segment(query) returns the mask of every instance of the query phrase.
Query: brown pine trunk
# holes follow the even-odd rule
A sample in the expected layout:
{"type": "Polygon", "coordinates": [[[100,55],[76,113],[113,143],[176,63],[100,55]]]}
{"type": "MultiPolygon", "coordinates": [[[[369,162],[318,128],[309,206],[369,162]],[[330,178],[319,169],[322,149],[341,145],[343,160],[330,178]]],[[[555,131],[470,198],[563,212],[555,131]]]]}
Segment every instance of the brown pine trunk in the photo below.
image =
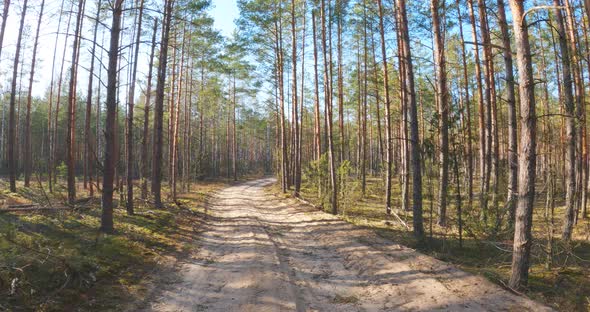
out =
{"type": "Polygon", "coordinates": [[[515,93],[515,84],[513,72],[513,68],[512,53],[508,25],[506,21],[505,6],[504,0],[498,0],[498,15],[504,51],[503,52],[506,74],[505,80],[506,84],[506,99],[508,107],[508,163],[509,167],[508,190],[506,205],[506,209],[509,214],[508,224],[512,228],[514,221],[514,215],[517,197],[518,179],[518,166],[517,143],[517,117],[515,93]]]}
{"type": "Polygon", "coordinates": [[[166,5],[165,20],[162,29],[162,36],[156,90],[156,95],[154,111],[154,140],[153,144],[152,173],[152,194],[153,192],[156,207],[160,208],[163,207],[161,199],[162,162],[163,128],[163,108],[166,74],[166,70],[169,38],[174,2],[174,0],[166,0],[166,5]]]}
{"type": "Polygon", "coordinates": [[[387,214],[391,214],[391,201],[392,173],[393,151],[391,135],[391,114],[390,109],[389,86],[388,64],[387,61],[385,36],[385,32],[383,20],[383,10],[382,1],[378,0],[379,30],[381,42],[381,49],[383,68],[382,66],[383,76],[383,83],[385,107],[385,136],[387,153],[386,151],[386,174],[385,205],[387,214]]]}
{"type": "Polygon", "coordinates": [[[99,0],[97,7],[96,20],[94,28],[93,40],[91,54],[91,66],[90,64],[88,87],[86,103],[85,130],[85,138],[84,151],[85,155],[84,160],[84,187],[86,188],[88,182],[89,190],[89,194],[92,198],[94,194],[93,177],[94,159],[93,155],[98,151],[93,151],[93,143],[91,131],[91,117],[92,105],[94,70],[98,28],[99,23],[102,0],[99,0]]]}
{"type": "Polygon", "coordinates": [[[338,189],[335,164],[334,150],[333,133],[332,124],[333,120],[332,107],[332,99],[331,84],[330,82],[332,78],[330,67],[331,61],[328,57],[327,39],[326,30],[326,8],[325,1],[322,0],[320,9],[321,17],[321,26],[322,46],[324,65],[324,79],[326,127],[328,146],[328,157],[330,169],[330,181],[332,189],[331,192],[331,210],[332,214],[337,214],[338,210],[338,200],[337,202],[338,189]]]}
{"type": "Polygon", "coordinates": [[[312,24],[314,59],[314,130],[315,160],[318,161],[321,157],[322,152],[321,145],[321,119],[319,101],[319,92],[318,59],[317,39],[316,14],[316,10],[315,7],[312,11],[312,24]]]}
{"type": "MultiPolygon", "coordinates": [[[[473,154],[472,141],[471,118],[471,104],[469,86],[469,81],[465,47],[465,43],[463,31],[463,25],[461,20],[459,20],[459,33],[461,42],[462,67],[465,92],[464,97],[464,104],[466,116],[466,124],[465,126],[467,134],[467,156],[466,154],[467,162],[467,166],[466,170],[468,183],[467,188],[469,203],[468,202],[470,208],[473,197],[473,154]]],[[[456,2],[458,15],[461,19],[461,6],[458,0],[456,2]]],[[[514,150],[515,154],[516,150],[514,150]]]]}
{"type": "Polygon", "coordinates": [[[410,158],[412,170],[413,196],[413,227],[414,235],[421,239],[424,235],[422,209],[422,192],[421,153],[417,108],[414,78],[407,17],[405,0],[397,0],[398,14],[398,24],[400,28],[401,40],[403,47],[403,63],[405,74],[404,84],[406,89],[408,110],[409,110],[410,138],[410,158]]]}
{"type": "Polygon", "coordinates": [[[68,114],[66,144],[67,183],[68,187],[68,203],[72,205],[76,197],[75,172],[76,150],[75,144],[76,124],[76,104],[77,70],[79,58],[80,40],[80,36],[82,28],[82,24],[84,13],[85,0],[79,0],[78,5],[78,13],[73,44],[72,55],[72,59],[70,71],[70,78],[68,96],[68,114]]]}
{"type": "MultiPolygon", "coordinates": [[[[576,206],[576,133],[575,108],[571,62],[564,19],[561,9],[556,9],[555,12],[558,26],[559,44],[561,53],[562,77],[563,84],[562,89],[564,105],[566,116],[566,143],[567,141],[565,165],[566,177],[565,181],[566,191],[566,208],[562,235],[562,239],[567,240],[571,239],[575,216],[576,206]]],[[[554,0],[554,5],[559,7],[560,1],[554,0]]]]}
{"type": "Polygon", "coordinates": [[[291,27],[292,61],[292,99],[293,113],[294,117],[292,121],[294,128],[293,138],[294,142],[294,184],[295,188],[293,194],[296,198],[300,196],[301,178],[300,155],[299,136],[299,120],[297,86],[297,41],[295,7],[295,0],[291,0],[291,27]]]}
{"type": "Polygon", "coordinates": [[[528,26],[524,14],[523,2],[519,0],[509,0],[513,18],[513,25],[517,54],[517,63],[519,79],[520,110],[521,116],[520,123],[521,129],[519,151],[519,172],[518,187],[519,193],[516,211],[512,266],[512,272],[509,285],[512,289],[519,289],[527,285],[530,256],[530,250],[532,243],[532,214],[535,196],[536,152],[536,121],[534,87],[534,80],[532,68],[532,61],[528,35],[528,26]]]}
{"type": "Polygon", "coordinates": [[[482,210],[482,213],[486,214],[487,212],[483,210],[486,205],[484,205],[485,198],[485,194],[486,166],[486,146],[485,115],[484,96],[483,92],[481,68],[479,53],[479,48],[477,44],[478,39],[476,26],[475,15],[473,7],[473,0],[467,0],[472,33],[474,54],[475,69],[478,103],[478,113],[479,143],[480,151],[479,149],[480,185],[480,198],[482,210]]]}
{"type": "Polygon", "coordinates": [[[134,163],[133,144],[134,146],[133,131],[135,91],[135,85],[136,81],[139,51],[141,36],[143,16],[144,0],[140,0],[139,13],[137,24],[137,34],[134,53],[133,64],[132,77],[129,91],[128,102],[127,131],[127,170],[126,174],[127,182],[127,212],[130,216],[134,214],[134,203],[133,194],[134,188],[133,183],[134,171],[133,169],[134,163]]]}
{"type": "Polygon", "coordinates": [[[31,66],[27,99],[27,108],[25,120],[25,150],[24,173],[25,173],[24,182],[25,187],[30,187],[30,179],[32,167],[32,157],[31,134],[31,115],[32,93],[32,88],[34,79],[35,71],[36,59],[39,35],[40,28],[42,20],[45,1],[46,0],[42,0],[41,5],[37,26],[31,66]]]}
{"type": "Polygon", "coordinates": [[[106,118],[105,127],[105,147],[103,173],[102,213],[100,231],[111,234],[114,230],[113,219],[113,182],[115,174],[115,163],[116,159],[115,150],[115,143],[117,139],[115,132],[117,97],[117,77],[119,54],[119,39],[121,30],[122,8],[123,0],[117,0],[112,7],[112,20],[108,67],[107,82],[106,118]]]}
{"type": "MultiPolygon", "coordinates": [[[[449,109],[447,85],[446,62],[444,50],[444,41],[440,23],[439,10],[439,0],[431,0],[431,8],[434,39],[434,53],[436,68],[436,85],[437,89],[436,95],[438,104],[439,116],[439,137],[440,141],[439,164],[440,170],[439,179],[439,191],[438,218],[437,223],[443,227],[446,222],[447,194],[449,174],[449,156],[448,127],[449,109]]],[[[442,6],[445,7],[445,1],[443,0],[442,6]]]]}
{"type": "Polygon", "coordinates": [[[20,55],[22,36],[26,14],[28,0],[24,0],[24,1],[21,13],[21,17],[13,66],[13,74],[11,86],[9,113],[8,152],[8,165],[9,169],[10,191],[12,192],[16,192],[16,161],[15,157],[16,139],[16,134],[15,132],[17,125],[15,118],[16,92],[17,92],[16,88],[20,55]]]}
{"type": "Polygon", "coordinates": [[[141,177],[142,175],[141,184],[141,198],[146,200],[148,192],[147,180],[149,167],[148,153],[149,133],[149,122],[152,82],[153,66],[156,43],[156,37],[158,26],[158,19],[155,19],[152,37],[150,57],[147,81],[147,85],[145,93],[144,119],[143,126],[143,133],[141,153],[141,177]]]}

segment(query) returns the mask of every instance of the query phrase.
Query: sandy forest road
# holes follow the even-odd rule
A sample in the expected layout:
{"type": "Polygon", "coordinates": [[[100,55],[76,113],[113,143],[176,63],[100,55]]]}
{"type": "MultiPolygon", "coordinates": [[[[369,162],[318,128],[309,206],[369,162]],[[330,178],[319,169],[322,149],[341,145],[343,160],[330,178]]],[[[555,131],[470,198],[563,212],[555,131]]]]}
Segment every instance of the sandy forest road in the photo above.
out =
{"type": "Polygon", "coordinates": [[[158,311],[425,311],[549,311],[550,309],[528,299],[514,295],[480,277],[471,275],[439,261],[381,238],[369,231],[351,225],[333,216],[293,202],[279,199],[265,193],[264,187],[275,181],[272,179],[261,179],[226,188],[217,195],[210,205],[211,216],[198,242],[199,251],[192,261],[182,266],[182,280],[165,290],[149,310],[158,311]]]}

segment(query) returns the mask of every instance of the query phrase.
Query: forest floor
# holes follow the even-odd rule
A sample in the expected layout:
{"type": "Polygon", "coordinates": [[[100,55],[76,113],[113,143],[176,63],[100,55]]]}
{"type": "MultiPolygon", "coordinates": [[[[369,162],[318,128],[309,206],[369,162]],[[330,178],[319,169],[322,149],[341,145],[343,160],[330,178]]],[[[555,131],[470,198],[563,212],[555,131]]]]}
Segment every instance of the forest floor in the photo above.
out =
{"type": "Polygon", "coordinates": [[[550,309],[525,297],[516,295],[490,282],[486,278],[471,274],[378,235],[372,230],[350,224],[337,217],[323,212],[295,200],[271,194],[269,186],[276,180],[268,178],[239,184],[222,189],[210,200],[204,226],[195,244],[194,253],[180,267],[176,282],[168,285],[147,310],[156,311],[388,311],[396,310],[429,311],[437,310],[452,311],[541,311],[550,309]]]}
{"type": "MultiPolygon", "coordinates": [[[[436,224],[437,212],[436,179],[424,179],[423,198],[423,214],[426,240],[417,240],[412,233],[412,212],[400,209],[401,203],[400,185],[397,180],[393,184],[392,205],[394,214],[387,216],[383,202],[383,181],[378,177],[368,177],[365,195],[362,195],[359,181],[349,181],[340,196],[339,217],[347,222],[374,232],[381,238],[391,240],[453,265],[464,271],[481,276],[506,289],[511,272],[512,247],[513,243],[511,231],[506,227],[505,214],[501,229],[495,230],[496,221],[492,210],[487,222],[482,221],[476,193],[470,209],[463,189],[462,212],[463,231],[461,247],[459,242],[457,208],[454,188],[450,190],[447,212],[447,226],[441,227],[436,224]]],[[[563,223],[564,207],[563,196],[556,195],[554,217],[546,210],[547,198],[546,187],[539,184],[533,218],[533,237],[529,275],[529,285],[523,292],[527,296],[560,311],[590,311],[590,220],[580,218],[574,229],[573,241],[565,244],[560,238],[563,223]]],[[[302,196],[314,205],[321,206],[321,201],[316,187],[307,181],[302,187],[302,196]]],[[[500,200],[498,207],[504,207],[504,202],[500,200]]],[[[275,186],[275,193],[280,193],[279,189],[275,186]]],[[[329,209],[329,205],[324,204],[324,209],[329,209]]]]}
{"type": "Polygon", "coordinates": [[[0,237],[0,311],[135,311],[151,300],[156,291],[163,285],[174,282],[178,264],[192,253],[197,246],[193,243],[199,235],[207,201],[212,193],[230,184],[213,181],[202,181],[192,185],[190,192],[180,193],[176,203],[168,202],[163,209],[155,209],[153,204],[136,199],[136,215],[128,216],[123,206],[118,204],[114,214],[115,233],[111,235],[101,234],[98,230],[100,223],[100,195],[90,198],[80,184],[78,190],[79,201],[73,208],[61,209],[37,209],[37,205],[59,207],[65,200],[65,189],[59,184],[51,195],[34,181],[30,189],[17,184],[18,193],[10,193],[6,182],[0,182],[0,237]],[[6,211],[7,206],[24,206],[28,204],[36,205],[28,211],[6,211]]]}

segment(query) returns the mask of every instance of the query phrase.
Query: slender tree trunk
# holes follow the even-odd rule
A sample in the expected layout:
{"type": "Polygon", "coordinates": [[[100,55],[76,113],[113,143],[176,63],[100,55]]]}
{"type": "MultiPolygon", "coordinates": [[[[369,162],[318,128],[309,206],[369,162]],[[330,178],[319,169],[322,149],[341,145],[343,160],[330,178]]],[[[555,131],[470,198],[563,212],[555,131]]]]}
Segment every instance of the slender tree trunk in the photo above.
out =
{"type": "Polygon", "coordinates": [[[132,77],[129,91],[128,102],[127,131],[127,170],[126,174],[127,182],[127,212],[130,216],[134,214],[134,203],[133,194],[134,188],[133,184],[134,170],[134,158],[133,147],[134,143],[133,132],[134,107],[135,95],[135,88],[137,73],[139,50],[141,36],[143,16],[144,0],[141,0],[139,6],[139,14],[137,23],[137,34],[134,53],[133,62],[132,77]]]}
{"type": "MultiPolygon", "coordinates": [[[[446,222],[447,194],[449,174],[449,151],[448,132],[449,104],[447,86],[446,61],[444,49],[445,43],[440,23],[439,10],[439,0],[431,0],[431,8],[433,25],[434,43],[434,53],[436,68],[436,84],[437,88],[436,93],[439,110],[439,135],[440,141],[439,164],[440,169],[438,217],[437,224],[444,226],[446,222]]],[[[442,7],[445,7],[445,1],[443,0],[442,7]]]]}
{"type": "Polygon", "coordinates": [[[28,0],[24,0],[24,1],[21,13],[21,17],[13,66],[13,74],[11,86],[9,114],[8,162],[9,169],[10,189],[11,192],[16,192],[16,161],[15,157],[16,139],[16,134],[15,132],[17,125],[15,118],[16,92],[17,92],[16,88],[18,72],[20,52],[21,48],[22,36],[26,14],[28,0]]]}
{"type": "Polygon", "coordinates": [[[141,154],[141,166],[142,164],[141,172],[142,178],[141,185],[141,198],[146,200],[148,191],[147,180],[149,167],[148,152],[149,130],[149,123],[152,82],[153,67],[156,42],[156,37],[158,26],[158,19],[155,19],[152,37],[150,57],[145,96],[144,116],[143,131],[141,154]]]}
{"type": "MultiPolygon", "coordinates": [[[[486,167],[486,142],[485,119],[485,112],[483,88],[481,80],[482,80],[481,67],[479,53],[479,48],[476,43],[478,42],[475,15],[473,7],[473,0],[467,0],[472,32],[472,36],[474,43],[473,47],[474,53],[475,70],[478,104],[478,117],[479,122],[478,126],[479,130],[479,145],[480,149],[479,151],[480,157],[479,161],[480,173],[480,186],[481,190],[480,195],[480,200],[482,204],[485,200],[485,193],[486,167]]],[[[487,213],[484,209],[485,205],[481,205],[484,215],[487,213]]]]}
{"type": "Polygon", "coordinates": [[[299,136],[300,126],[299,121],[297,79],[297,42],[295,0],[291,0],[291,32],[292,54],[292,101],[294,117],[292,121],[294,127],[294,131],[293,135],[294,139],[294,185],[295,187],[293,196],[300,197],[301,178],[300,155],[299,136]]]}
{"type": "Polygon", "coordinates": [[[94,159],[93,155],[98,152],[93,150],[92,144],[93,144],[91,129],[91,118],[94,74],[95,56],[96,51],[98,27],[99,23],[102,0],[99,0],[97,7],[96,20],[94,28],[93,40],[91,54],[91,61],[89,73],[86,105],[85,128],[85,140],[84,151],[85,155],[84,166],[84,186],[86,189],[88,181],[89,187],[89,193],[91,197],[94,195],[93,178],[94,159]]]}
{"type": "Polygon", "coordinates": [[[506,71],[506,99],[508,107],[508,163],[509,167],[508,190],[506,205],[506,209],[509,214],[509,218],[508,222],[511,228],[514,223],[514,216],[517,198],[518,178],[517,132],[517,117],[515,93],[515,84],[513,70],[512,52],[505,11],[505,5],[504,0],[497,0],[498,10],[498,16],[504,49],[503,54],[506,71]]]}
{"type": "Polygon", "coordinates": [[[338,97],[338,117],[340,137],[340,163],[344,162],[345,156],[345,143],[346,139],[344,129],[344,85],[342,51],[342,25],[344,16],[343,9],[343,0],[336,0],[336,4],[337,32],[337,69],[338,75],[337,79],[338,97]]]}
{"type": "Polygon", "coordinates": [[[161,199],[162,162],[163,128],[163,108],[166,74],[168,47],[169,38],[174,2],[174,0],[166,0],[166,4],[165,21],[163,22],[161,46],[160,52],[156,90],[156,95],[154,111],[154,140],[153,144],[152,171],[152,194],[153,192],[156,207],[160,208],[163,207],[161,199]]]}
{"type": "Polygon", "coordinates": [[[39,33],[44,11],[45,0],[42,0],[40,10],[37,26],[34,45],[33,49],[33,53],[31,65],[31,69],[29,79],[29,83],[27,99],[27,107],[25,123],[25,156],[24,169],[25,177],[24,181],[25,187],[30,187],[30,179],[32,167],[32,157],[31,134],[31,115],[32,93],[33,82],[34,80],[37,51],[38,45],[39,33]]]}
{"type": "Polygon", "coordinates": [[[76,21],[76,25],[72,53],[72,61],[70,71],[70,77],[68,97],[68,115],[67,130],[66,145],[68,198],[68,203],[73,204],[76,197],[75,172],[76,151],[75,148],[76,118],[76,100],[77,74],[77,70],[79,58],[80,38],[84,13],[85,0],[79,0],[78,5],[78,16],[76,21]]]}
{"type": "Polygon", "coordinates": [[[385,107],[385,134],[387,154],[386,159],[386,182],[385,199],[386,213],[391,215],[391,203],[392,173],[393,151],[391,135],[391,116],[390,109],[389,86],[388,64],[387,61],[385,36],[385,32],[383,20],[383,11],[382,0],[377,1],[379,13],[379,30],[381,42],[381,52],[383,61],[383,83],[385,107]]]}
{"type": "Polygon", "coordinates": [[[332,108],[332,98],[331,85],[330,81],[332,78],[330,67],[331,59],[328,58],[326,28],[326,8],[325,1],[321,0],[320,8],[321,18],[322,48],[324,64],[324,82],[325,86],[324,89],[325,95],[326,127],[328,146],[328,154],[330,170],[330,181],[332,189],[331,192],[331,210],[332,214],[337,214],[338,210],[338,187],[336,173],[334,154],[334,148],[332,122],[333,121],[332,108]]]}
{"type": "Polygon", "coordinates": [[[316,150],[315,158],[318,162],[321,157],[322,152],[321,145],[321,120],[319,100],[318,58],[317,39],[316,28],[316,10],[315,7],[312,11],[312,30],[313,34],[314,64],[314,132],[315,152],[316,150]]]}
{"type": "Polygon", "coordinates": [[[100,231],[111,234],[114,230],[113,219],[113,194],[114,192],[113,185],[116,155],[115,154],[115,142],[118,138],[115,136],[116,110],[117,103],[116,101],[118,89],[117,88],[117,77],[119,54],[119,40],[121,29],[122,10],[123,0],[117,0],[113,3],[112,10],[112,20],[108,68],[107,92],[106,109],[107,107],[105,129],[105,147],[103,173],[102,213],[100,231]]]}
{"type": "Polygon", "coordinates": [[[528,35],[528,26],[524,14],[523,2],[519,0],[509,0],[513,18],[513,26],[516,46],[519,81],[520,109],[521,117],[520,121],[521,129],[519,151],[519,174],[518,185],[519,193],[516,211],[512,266],[512,272],[509,285],[512,289],[519,289],[527,285],[530,256],[530,250],[532,243],[532,214],[535,196],[536,154],[536,119],[534,89],[534,81],[531,54],[528,35]]]}
{"type": "MultiPolygon", "coordinates": [[[[567,149],[565,162],[566,164],[566,178],[565,182],[566,190],[566,209],[564,217],[564,221],[562,237],[566,241],[571,239],[575,216],[576,188],[576,141],[575,108],[573,85],[569,49],[567,42],[567,34],[565,28],[565,24],[561,9],[556,9],[555,12],[558,26],[559,44],[561,52],[562,77],[563,87],[562,86],[564,104],[566,115],[566,123],[567,149]]],[[[560,1],[554,0],[554,5],[559,7],[560,1]]]]}
{"type": "Polygon", "coordinates": [[[397,0],[398,13],[398,17],[402,39],[401,41],[403,46],[404,60],[403,64],[406,76],[404,83],[406,90],[409,114],[410,134],[410,159],[412,166],[413,200],[413,229],[415,237],[422,238],[424,235],[422,209],[422,183],[420,141],[418,122],[417,108],[413,69],[411,51],[405,0],[397,0]]]}
{"type": "MultiPolygon", "coordinates": [[[[469,86],[469,81],[464,38],[462,21],[459,20],[459,31],[461,42],[462,65],[464,85],[465,99],[464,107],[465,107],[466,116],[467,144],[467,156],[466,154],[467,162],[467,191],[469,200],[468,205],[470,208],[473,197],[473,157],[471,119],[471,104],[469,86]]],[[[460,19],[462,18],[461,10],[461,6],[458,0],[456,0],[458,15],[460,19]]],[[[515,154],[516,156],[516,150],[514,150],[515,154]]]]}

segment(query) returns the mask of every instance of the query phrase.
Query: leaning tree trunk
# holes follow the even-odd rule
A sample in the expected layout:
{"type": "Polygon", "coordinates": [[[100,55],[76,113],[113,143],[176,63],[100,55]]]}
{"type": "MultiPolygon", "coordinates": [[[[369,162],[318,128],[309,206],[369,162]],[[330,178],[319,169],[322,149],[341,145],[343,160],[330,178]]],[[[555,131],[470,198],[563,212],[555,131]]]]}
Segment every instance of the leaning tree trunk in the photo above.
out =
{"type": "Polygon", "coordinates": [[[528,35],[528,26],[524,14],[523,2],[519,0],[509,0],[513,18],[513,26],[517,52],[517,61],[519,81],[520,108],[521,116],[520,122],[521,128],[519,151],[519,172],[518,187],[519,193],[516,211],[512,266],[512,272],[509,285],[512,289],[518,289],[527,285],[530,256],[530,250],[532,243],[532,214],[535,196],[536,152],[536,119],[534,89],[534,80],[532,66],[532,60],[528,35]]]}

